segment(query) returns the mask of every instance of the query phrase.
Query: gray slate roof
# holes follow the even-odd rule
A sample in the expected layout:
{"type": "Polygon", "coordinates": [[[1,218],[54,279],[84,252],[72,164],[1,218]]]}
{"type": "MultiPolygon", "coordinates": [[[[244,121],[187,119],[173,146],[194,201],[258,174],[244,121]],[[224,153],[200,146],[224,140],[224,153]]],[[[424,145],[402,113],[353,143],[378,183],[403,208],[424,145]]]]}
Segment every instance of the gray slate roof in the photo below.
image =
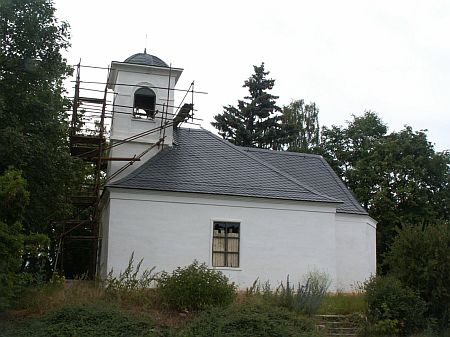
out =
{"type": "Polygon", "coordinates": [[[153,55],[145,53],[138,53],[131,56],[127,58],[124,62],[124,63],[128,63],[144,65],[150,66],[165,67],[169,67],[164,61],[157,57],[153,55]]]}
{"type": "Polygon", "coordinates": [[[367,214],[367,211],[363,208],[322,156],[310,154],[276,151],[252,148],[243,148],[244,150],[265,161],[277,168],[284,171],[304,184],[314,187],[315,190],[334,198],[341,200],[344,203],[337,207],[337,211],[345,213],[367,214]]]}
{"type": "Polygon", "coordinates": [[[274,151],[253,149],[236,146],[203,129],[191,129],[179,128],[174,131],[175,145],[160,152],[127,176],[107,186],[112,187],[215,194],[294,200],[336,203],[339,212],[367,214],[323,159],[319,156],[289,153],[274,151]]]}

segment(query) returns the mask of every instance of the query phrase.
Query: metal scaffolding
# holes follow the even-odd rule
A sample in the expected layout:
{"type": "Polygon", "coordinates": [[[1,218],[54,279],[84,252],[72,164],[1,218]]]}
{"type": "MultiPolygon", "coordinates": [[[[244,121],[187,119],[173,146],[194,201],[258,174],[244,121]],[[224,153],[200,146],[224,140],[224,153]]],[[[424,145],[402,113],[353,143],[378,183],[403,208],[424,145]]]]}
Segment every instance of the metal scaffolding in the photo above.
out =
{"type": "MultiPolygon", "coordinates": [[[[80,72],[83,67],[94,69],[106,70],[109,79],[110,68],[87,66],[78,63],[76,67],[76,74],[74,82],[74,94],[70,111],[70,119],[69,136],[71,156],[79,158],[83,163],[85,171],[85,178],[76,194],[68,196],[72,211],[71,218],[58,222],[60,231],[58,247],[55,263],[55,269],[69,278],[81,277],[94,278],[97,272],[99,251],[101,246],[100,226],[101,218],[101,200],[104,184],[111,180],[141,158],[153,148],[163,146],[165,138],[165,130],[169,127],[176,128],[182,123],[198,125],[193,120],[200,120],[194,117],[194,93],[205,93],[194,91],[194,82],[185,90],[170,88],[170,80],[167,89],[167,102],[161,104],[162,112],[157,111],[161,122],[158,126],[114,143],[109,143],[109,121],[115,113],[128,114],[123,111],[115,111],[114,108],[134,108],[131,106],[115,105],[108,99],[113,94],[108,89],[108,82],[81,81],[80,72]],[[109,150],[113,147],[122,145],[150,134],[159,133],[159,140],[140,154],[129,157],[109,157],[109,150]],[[169,105],[169,94],[171,90],[182,91],[186,93],[181,103],[177,106],[169,105]],[[106,176],[107,161],[125,161],[123,167],[109,177],[106,176]],[[88,97],[89,93],[101,93],[101,97],[88,97]],[[191,99],[191,103],[183,103],[189,95],[191,99]],[[175,113],[168,113],[169,108],[176,109],[175,113]],[[103,85],[105,89],[99,90],[98,85],[103,85]]],[[[137,86],[132,84],[120,83],[114,83],[118,85],[137,86]]]]}

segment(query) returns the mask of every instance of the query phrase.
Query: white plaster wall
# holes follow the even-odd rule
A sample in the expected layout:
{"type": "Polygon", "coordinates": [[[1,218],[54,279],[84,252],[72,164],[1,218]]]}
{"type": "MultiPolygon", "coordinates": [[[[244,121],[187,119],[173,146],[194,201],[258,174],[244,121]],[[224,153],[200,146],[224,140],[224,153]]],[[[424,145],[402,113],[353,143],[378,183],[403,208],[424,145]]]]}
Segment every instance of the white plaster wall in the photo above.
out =
{"type": "Polygon", "coordinates": [[[368,216],[336,213],[336,246],[337,290],[349,291],[353,290],[357,282],[361,282],[367,279],[376,273],[376,222],[368,216]]]}
{"type": "MultiPolygon", "coordinates": [[[[240,267],[236,269],[232,268],[219,268],[242,288],[249,287],[258,277],[262,282],[269,280],[275,287],[289,275],[292,282],[300,281],[305,273],[313,269],[318,269],[326,272],[336,281],[335,205],[252,198],[247,198],[168,192],[138,191],[110,188],[111,195],[108,237],[102,240],[108,244],[107,270],[113,268],[117,272],[124,269],[127,265],[130,255],[134,250],[136,259],[144,258],[143,268],[156,266],[158,270],[172,271],[175,267],[188,265],[195,259],[211,266],[212,224],[214,220],[237,221],[241,223],[240,251],[240,267]]],[[[333,290],[337,286],[333,282],[333,290]]]]}

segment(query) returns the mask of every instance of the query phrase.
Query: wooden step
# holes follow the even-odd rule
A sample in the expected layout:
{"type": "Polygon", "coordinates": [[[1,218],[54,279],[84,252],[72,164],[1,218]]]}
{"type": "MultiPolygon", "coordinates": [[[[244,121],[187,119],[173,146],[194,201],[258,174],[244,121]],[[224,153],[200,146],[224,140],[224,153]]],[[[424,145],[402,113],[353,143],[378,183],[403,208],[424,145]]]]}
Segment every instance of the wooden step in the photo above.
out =
{"type": "Polygon", "coordinates": [[[355,316],[349,315],[316,315],[315,317],[317,320],[316,328],[319,330],[325,330],[327,336],[339,337],[340,336],[344,337],[351,336],[357,336],[358,328],[359,327],[357,323],[353,321],[355,316]]]}

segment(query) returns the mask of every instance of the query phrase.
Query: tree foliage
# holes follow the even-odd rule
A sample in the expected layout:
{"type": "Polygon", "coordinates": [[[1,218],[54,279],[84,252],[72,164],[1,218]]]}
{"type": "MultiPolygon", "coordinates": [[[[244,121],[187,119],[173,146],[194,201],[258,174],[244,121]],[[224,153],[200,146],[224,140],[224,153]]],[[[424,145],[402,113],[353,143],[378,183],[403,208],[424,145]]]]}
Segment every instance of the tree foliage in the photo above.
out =
{"type": "Polygon", "coordinates": [[[218,131],[223,138],[239,146],[279,149],[281,147],[280,140],[280,116],[276,113],[282,111],[276,104],[277,97],[268,92],[274,88],[275,80],[267,78],[269,72],[265,70],[264,62],[259,66],[254,66],[254,72],[244,84],[243,87],[248,88],[249,95],[238,101],[237,107],[231,105],[225,106],[223,113],[214,116],[215,122],[211,123],[218,131]]]}
{"type": "MultiPolygon", "coordinates": [[[[69,27],[67,23],[58,21],[54,15],[55,9],[51,0],[5,0],[0,5],[0,126],[0,172],[4,172],[10,166],[21,170],[28,183],[29,203],[23,215],[23,228],[26,233],[39,232],[53,236],[56,231],[50,226],[51,220],[63,217],[69,209],[65,197],[75,181],[81,178],[75,162],[71,159],[68,149],[66,116],[64,112],[67,107],[67,102],[64,98],[63,79],[71,73],[71,69],[61,55],[62,51],[69,47],[69,27]]],[[[34,264],[28,263],[29,268],[34,264]]]]}
{"type": "Polygon", "coordinates": [[[325,127],[322,128],[321,141],[319,152],[324,156],[333,168],[355,194],[358,200],[367,208],[374,193],[373,188],[377,185],[379,177],[373,172],[374,149],[385,135],[387,131],[387,127],[375,113],[367,110],[362,117],[353,116],[353,121],[349,122],[347,127],[333,126],[331,128],[325,127]]]}
{"type": "Polygon", "coordinates": [[[0,177],[0,310],[4,309],[10,306],[16,295],[20,292],[23,282],[27,275],[23,273],[27,268],[23,263],[23,255],[27,255],[31,259],[38,260],[45,256],[47,249],[48,241],[46,236],[41,234],[34,234],[24,235],[22,227],[23,214],[29,201],[30,195],[26,189],[26,181],[21,175],[20,171],[9,169],[0,177]]]}
{"type": "Polygon", "coordinates": [[[405,224],[416,225],[449,218],[449,176],[450,158],[448,153],[436,153],[432,145],[428,140],[425,131],[413,131],[411,127],[406,126],[403,130],[387,134],[387,127],[374,112],[367,111],[363,116],[356,117],[345,127],[334,126],[322,129],[320,152],[340,176],[373,218],[378,221],[377,247],[380,261],[387,250],[396,234],[395,228],[405,224]]]}
{"type": "Polygon", "coordinates": [[[312,152],[319,144],[319,125],[318,116],[319,110],[315,103],[305,104],[304,99],[292,101],[289,105],[283,107],[282,118],[282,127],[284,139],[283,143],[287,148],[288,151],[304,152],[312,152]]]}

